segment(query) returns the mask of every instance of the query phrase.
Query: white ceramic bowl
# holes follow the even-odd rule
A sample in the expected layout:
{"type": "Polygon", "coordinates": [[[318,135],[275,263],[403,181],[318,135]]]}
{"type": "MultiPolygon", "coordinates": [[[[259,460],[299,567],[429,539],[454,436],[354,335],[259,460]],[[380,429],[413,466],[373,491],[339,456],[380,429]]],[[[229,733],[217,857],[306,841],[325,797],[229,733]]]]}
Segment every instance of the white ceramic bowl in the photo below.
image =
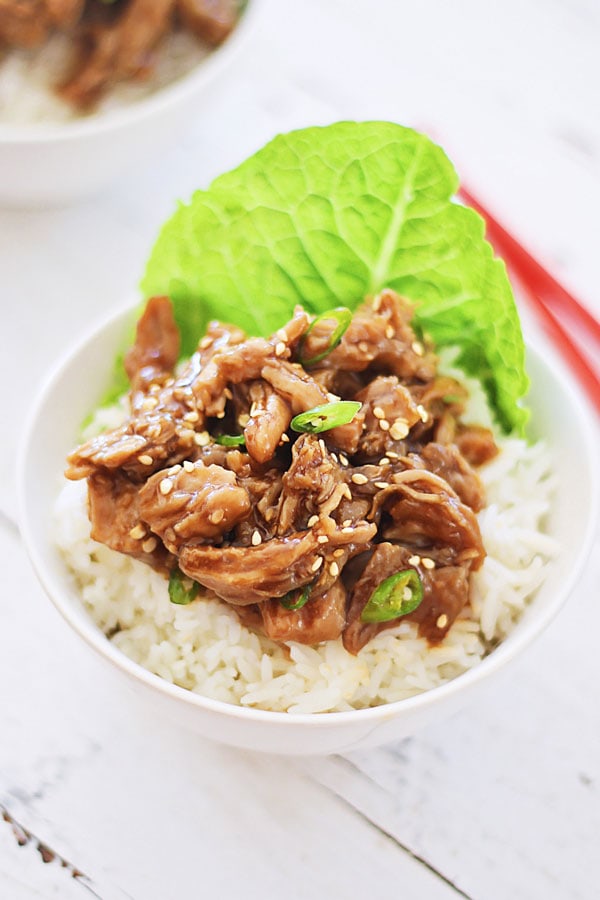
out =
{"type": "Polygon", "coordinates": [[[10,125],[0,123],[0,204],[9,207],[44,207],[66,204],[96,193],[140,162],[159,158],[162,151],[177,140],[185,130],[202,112],[203,102],[237,78],[242,76],[243,51],[250,51],[256,23],[260,13],[261,0],[250,0],[242,17],[230,36],[187,74],[147,97],[128,106],[77,120],[53,124],[10,125]]]}
{"type": "Polygon", "coordinates": [[[545,436],[553,449],[559,486],[548,528],[563,548],[547,579],[512,634],[479,665],[449,683],[412,698],[371,709],[335,713],[294,715],[243,708],[208,699],[168,683],[132,662],[104,637],[84,608],[52,540],[52,509],[60,487],[66,453],[77,443],[79,424],[99,401],[109,377],[116,348],[122,344],[131,310],[114,317],[87,337],[59,365],[47,381],[32,411],[20,456],[19,485],[21,532],[38,575],[54,604],[78,634],[154,708],[156,721],[161,721],[163,713],[204,736],[242,748],[291,754],[330,753],[397,740],[457,710],[498,671],[527,647],[556,614],[572,590],[590,548],[597,513],[598,487],[594,461],[593,434],[587,414],[566,373],[557,365],[548,366],[537,352],[530,351],[532,430],[535,437],[545,436]]]}

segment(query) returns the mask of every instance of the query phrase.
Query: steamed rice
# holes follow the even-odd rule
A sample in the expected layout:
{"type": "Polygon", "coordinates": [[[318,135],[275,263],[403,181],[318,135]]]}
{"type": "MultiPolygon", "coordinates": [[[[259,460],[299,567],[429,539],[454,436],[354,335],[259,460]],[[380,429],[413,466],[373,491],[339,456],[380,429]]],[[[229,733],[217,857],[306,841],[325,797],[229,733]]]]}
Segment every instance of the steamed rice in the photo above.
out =
{"type": "MultiPolygon", "coordinates": [[[[66,483],[57,503],[56,540],[94,621],[123,653],[161,678],[208,697],[243,706],[294,713],[337,711],[374,706],[410,697],[449,681],[474,666],[511,631],[544,578],[549,560],[558,551],[554,540],[542,531],[550,507],[553,484],[550,454],[542,443],[530,445],[520,438],[496,436],[502,452],[479,471],[487,496],[487,505],[478,516],[487,557],[481,569],[471,576],[471,601],[440,644],[432,647],[418,635],[417,624],[406,621],[381,632],[354,657],[346,651],[340,639],[311,647],[291,642],[283,646],[242,626],[233,608],[206,592],[186,607],[170,603],[165,578],[144,564],[91,540],[87,514],[85,482],[66,483]]],[[[447,358],[444,365],[446,374],[459,375],[472,393],[466,420],[489,426],[491,418],[478,383],[457,372],[447,358]]],[[[100,411],[92,427],[113,427],[123,417],[123,407],[100,411]]]]}
{"type": "MultiPolygon", "coordinates": [[[[0,54],[0,124],[17,125],[59,123],[84,117],[80,111],[56,95],[55,86],[65,80],[72,57],[72,41],[67,35],[55,34],[43,47],[33,50],[12,49],[0,54]]],[[[143,80],[120,83],[112,88],[94,111],[93,117],[101,116],[136,103],[187,74],[211,51],[195,37],[186,31],[173,31],[162,42],[156,65],[149,77],[143,80]]]]}

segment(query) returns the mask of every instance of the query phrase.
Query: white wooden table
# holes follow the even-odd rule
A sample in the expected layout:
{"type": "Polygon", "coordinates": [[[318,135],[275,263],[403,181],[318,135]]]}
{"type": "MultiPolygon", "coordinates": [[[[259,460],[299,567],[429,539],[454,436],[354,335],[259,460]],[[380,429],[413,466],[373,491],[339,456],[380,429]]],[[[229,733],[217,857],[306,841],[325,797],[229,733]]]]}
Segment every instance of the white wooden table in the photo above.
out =
{"type": "Polygon", "coordinates": [[[600,539],[571,602],[529,653],[463,713],[398,745],[339,757],[299,760],[260,756],[215,746],[145,716],[71,633],[38,587],[21,544],[16,523],[13,469],[24,410],[53,360],[80,332],[134,292],[156,230],[175,203],[284,129],[346,118],[385,118],[433,130],[474,190],[564,282],[600,314],[599,268],[600,221],[600,8],[595,0],[506,0],[500,5],[472,0],[405,2],[396,0],[272,0],[240,81],[200,116],[172,152],[95,199],[74,208],[41,212],[0,211],[1,369],[0,520],[0,813],[0,899],[163,900],[204,897],[377,898],[570,900],[600,897],[600,539]]]}

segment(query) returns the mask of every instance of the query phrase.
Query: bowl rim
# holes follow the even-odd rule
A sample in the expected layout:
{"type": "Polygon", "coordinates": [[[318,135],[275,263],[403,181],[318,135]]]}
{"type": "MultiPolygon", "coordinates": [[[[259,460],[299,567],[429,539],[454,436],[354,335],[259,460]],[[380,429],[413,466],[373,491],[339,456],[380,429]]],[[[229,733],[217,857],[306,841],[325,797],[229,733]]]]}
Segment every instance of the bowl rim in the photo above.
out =
{"type": "Polygon", "coordinates": [[[527,351],[559,382],[577,419],[586,460],[591,476],[589,513],[585,529],[585,536],[559,589],[536,617],[520,623],[495,649],[474,666],[449,681],[410,697],[368,708],[314,713],[293,713],[247,707],[211,698],[169,682],[130,659],[109,640],[95,623],[81,602],[75,611],[68,599],[71,592],[48,570],[32,528],[29,514],[26,469],[27,451],[34,439],[37,419],[53,392],[56,383],[97,335],[117,325],[120,319],[125,327],[128,316],[132,317],[141,304],[139,298],[133,305],[131,301],[93,324],[64,352],[50,369],[32,406],[21,436],[16,474],[19,530],[32,565],[43,588],[57,610],[79,636],[108,663],[112,663],[131,680],[143,684],[154,692],[170,698],[187,708],[196,708],[240,721],[274,723],[287,728],[301,726],[316,729],[361,721],[373,725],[411,711],[422,710],[456,694],[463,693],[502,668],[543,632],[563,606],[580,576],[592,549],[600,514],[600,476],[594,464],[595,433],[591,409],[584,401],[570,373],[558,358],[548,363],[539,343],[528,335],[526,341],[527,351]]]}
{"type": "Polygon", "coordinates": [[[75,139],[91,137],[98,134],[109,134],[159,115],[166,108],[181,101],[212,81],[249,41],[255,31],[261,7],[266,0],[249,0],[236,26],[223,43],[214,48],[187,73],[141,99],[106,112],[63,122],[37,122],[18,124],[0,123],[0,147],[25,144],[58,144],[75,139]]]}

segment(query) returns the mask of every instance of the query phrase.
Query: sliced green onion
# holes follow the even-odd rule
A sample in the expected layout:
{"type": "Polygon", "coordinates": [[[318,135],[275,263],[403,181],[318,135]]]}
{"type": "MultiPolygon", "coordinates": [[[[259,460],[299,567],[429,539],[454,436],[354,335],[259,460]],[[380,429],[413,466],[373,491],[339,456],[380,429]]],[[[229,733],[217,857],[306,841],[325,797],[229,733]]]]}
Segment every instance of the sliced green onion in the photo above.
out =
{"type": "Polygon", "coordinates": [[[245,438],[243,434],[239,435],[220,435],[215,438],[215,442],[221,445],[229,447],[241,446],[245,446],[245,438]]]}
{"type": "Polygon", "coordinates": [[[347,307],[338,307],[323,313],[316,317],[310,325],[300,340],[298,354],[298,358],[302,365],[312,365],[320,361],[335,349],[341,341],[352,319],[352,313],[347,307]],[[333,320],[337,323],[330,336],[327,344],[324,350],[320,353],[307,359],[303,354],[303,348],[312,330],[320,323],[333,320]]]}
{"type": "Polygon", "coordinates": [[[186,605],[193,601],[199,592],[200,585],[185,576],[177,566],[170,573],[168,585],[169,598],[172,603],[179,605],[186,605]]]}
{"type": "Polygon", "coordinates": [[[423,598],[423,587],[421,579],[416,569],[407,569],[390,576],[378,585],[369,599],[361,614],[361,621],[368,623],[377,623],[390,621],[405,615],[415,610],[420,604],[423,598]]]}
{"type": "Polygon", "coordinates": [[[287,610],[294,611],[301,609],[305,605],[309,598],[314,582],[311,582],[304,587],[295,601],[293,598],[299,592],[296,590],[292,590],[285,594],[280,600],[281,605],[287,610]]]}
{"type": "Polygon", "coordinates": [[[317,406],[294,417],[289,426],[297,432],[319,433],[350,423],[360,409],[362,404],[357,401],[339,401],[317,406]]]}

